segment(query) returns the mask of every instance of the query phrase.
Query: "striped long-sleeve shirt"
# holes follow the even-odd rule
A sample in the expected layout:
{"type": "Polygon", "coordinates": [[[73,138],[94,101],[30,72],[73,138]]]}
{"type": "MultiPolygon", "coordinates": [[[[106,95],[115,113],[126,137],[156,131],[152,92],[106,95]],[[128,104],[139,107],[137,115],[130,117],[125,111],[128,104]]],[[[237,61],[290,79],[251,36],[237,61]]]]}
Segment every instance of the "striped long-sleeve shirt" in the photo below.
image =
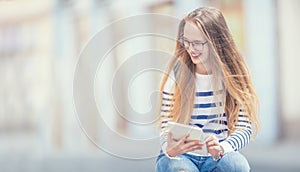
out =
{"type": "MultiPolygon", "coordinates": [[[[218,91],[214,94],[217,96],[214,96],[213,89],[213,75],[206,75],[196,74],[196,86],[194,102],[194,107],[193,111],[191,115],[190,124],[202,128],[204,133],[215,134],[219,140],[220,144],[223,148],[225,153],[239,150],[249,143],[252,132],[251,126],[248,119],[247,115],[242,111],[239,112],[238,122],[235,127],[236,131],[232,133],[228,136],[228,130],[226,114],[221,102],[215,102],[221,100],[222,92],[222,84],[219,84],[218,91]],[[218,103],[221,106],[217,106],[218,103]]],[[[167,142],[168,126],[168,121],[172,120],[171,112],[174,101],[173,96],[175,88],[175,84],[174,73],[171,73],[164,87],[162,94],[162,98],[161,117],[162,121],[161,126],[161,145],[164,152],[166,151],[167,142]]],[[[192,154],[197,154],[194,152],[189,152],[192,154]]]]}

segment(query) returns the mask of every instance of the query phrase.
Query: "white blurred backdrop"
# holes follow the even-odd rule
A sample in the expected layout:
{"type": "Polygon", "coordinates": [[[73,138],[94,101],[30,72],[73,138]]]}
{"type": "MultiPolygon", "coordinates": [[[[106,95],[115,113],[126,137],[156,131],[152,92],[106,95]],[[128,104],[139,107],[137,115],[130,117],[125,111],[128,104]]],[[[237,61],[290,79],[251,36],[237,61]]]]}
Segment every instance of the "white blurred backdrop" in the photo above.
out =
{"type": "MultiPolygon", "coordinates": [[[[109,128],[121,137],[134,140],[156,138],[159,131],[155,125],[135,125],[134,121],[142,120],[134,112],[146,114],[147,122],[156,119],[159,100],[157,94],[162,72],[157,71],[137,73],[128,87],[127,83],[132,77],[126,69],[118,74],[118,85],[113,86],[108,83],[114,74],[132,57],[142,60],[131,61],[131,67],[147,64],[167,66],[166,60],[172,55],[175,46],[174,41],[177,30],[176,20],[181,18],[193,9],[202,6],[213,6],[219,8],[224,14],[235,40],[246,59],[260,100],[261,109],[260,113],[261,129],[257,138],[242,150],[248,159],[253,171],[300,171],[300,166],[297,161],[300,150],[299,146],[300,140],[300,111],[298,89],[300,89],[299,72],[300,59],[298,53],[300,38],[299,33],[300,1],[296,0],[187,0],[89,0],[85,1],[73,0],[46,0],[42,1],[32,0],[0,0],[0,167],[0,171],[8,172],[21,171],[29,172],[36,171],[68,171],[140,171],[140,167],[148,171],[154,171],[155,157],[159,151],[156,141],[146,143],[141,147],[129,144],[129,146],[107,135],[105,127],[109,128]],[[91,114],[98,114],[97,108],[93,109],[86,99],[92,98],[87,96],[80,101],[80,106],[89,109],[87,116],[78,116],[73,94],[76,65],[80,58],[80,54],[92,39],[105,28],[111,28],[111,34],[104,35],[102,39],[113,48],[107,55],[107,60],[94,77],[94,98],[98,106],[104,106],[101,117],[105,123],[95,119],[91,114]],[[174,20],[169,22],[153,19],[129,26],[125,23],[119,22],[123,19],[150,13],[168,16],[174,20]],[[146,26],[155,31],[169,34],[175,36],[168,38],[150,34],[123,40],[113,47],[115,43],[133,30],[146,26]],[[127,157],[134,152],[135,156],[153,155],[146,159],[136,160],[127,157]],[[111,94],[118,94],[119,107],[116,108],[111,94]],[[113,150],[108,151],[101,146],[102,142],[113,150]],[[146,53],[153,50],[157,53],[146,53]],[[84,118],[84,122],[77,120],[84,118]],[[83,123],[89,128],[84,128],[83,123]]],[[[79,86],[80,94],[84,96],[88,88],[79,86]]],[[[84,71],[95,65],[95,61],[89,61],[84,71]]],[[[98,49],[104,48],[100,44],[98,49]]]]}

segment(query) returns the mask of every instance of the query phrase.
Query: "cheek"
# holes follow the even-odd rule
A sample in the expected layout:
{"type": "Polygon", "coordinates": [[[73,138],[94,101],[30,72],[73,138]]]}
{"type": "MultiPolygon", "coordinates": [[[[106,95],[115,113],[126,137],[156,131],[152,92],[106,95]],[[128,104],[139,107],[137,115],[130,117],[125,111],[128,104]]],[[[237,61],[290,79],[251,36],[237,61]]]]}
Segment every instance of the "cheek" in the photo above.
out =
{"type": "Polygon", "coordinates": [[[209,49],[208,49],[204,51],[205,57],[206,55],[208,59],[210,57],[210,53],[211,53],[209,49]]]}
{"type": "Polygon", "coordinates": [[[186,52],[189,58],[191,56],[191,52],[188,50],[186,50],[186,52]]]}
{"type": "Polygon", "coordinates": [[[205,47],[204,51],[206,54],[210,54],[210,49],[207,47],[205,47]]]}

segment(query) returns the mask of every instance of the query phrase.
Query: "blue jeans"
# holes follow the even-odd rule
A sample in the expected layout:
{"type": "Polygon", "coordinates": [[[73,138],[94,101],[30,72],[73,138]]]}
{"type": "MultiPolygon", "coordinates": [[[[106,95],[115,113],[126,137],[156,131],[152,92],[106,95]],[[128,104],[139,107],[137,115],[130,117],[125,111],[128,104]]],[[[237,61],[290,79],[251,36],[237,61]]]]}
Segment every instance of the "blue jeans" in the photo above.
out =
{"type": "Polygon", "coordinates": [[[210,156],[196,156],[187,154],[183,154],[177,157],[180,157],[180,159],[171,159],[166,156],[162,153],[158,156],[156,163],[156,172],[212,172],[249,172],[250,168],[247,160],[243,155],[238,152],[229,152],[231,153],[226,153],[218,162],[214,161],[212,157],[210,156]]]}

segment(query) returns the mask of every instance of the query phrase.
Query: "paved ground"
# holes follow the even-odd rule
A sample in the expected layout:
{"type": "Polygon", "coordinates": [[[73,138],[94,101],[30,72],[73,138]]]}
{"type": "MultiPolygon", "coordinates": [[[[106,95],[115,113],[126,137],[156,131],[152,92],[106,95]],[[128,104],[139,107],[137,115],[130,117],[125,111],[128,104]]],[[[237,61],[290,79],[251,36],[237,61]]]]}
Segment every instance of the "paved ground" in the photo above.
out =
{"type": "Polygon", "coordinates": [[[282,142],[284,143],[279,143],[272,145],[261,145],[251,144],[241,152],[247,156],[253,172],[264,172],[268,171],[277,172],[299,172],[300,170],[300,163],[298,155],[300,154],[300,143],[298,142],[282,142]]]}
{"type": "MultiPolygon", "coordinates": [[[[112,156],[100,151],[98,153],[88,154],[78,154],[74,155],[57,153],[58,154],[44,155],[27,152],[28,153],[13,152],[12,150],[1,154],[0,161],[0,172],[7,172],[65,172],[69,171],[76,172],[117,172],[121,171],[130,172],[150,172],[154,171],[155,160],[154,158],[146,160],[130,160],[122,159],[112,156]]],[[[242,151],[247,157],[251,165],[253,172],[264,172],[268,171],[277,172],[300,172],[300,163],[299,158],[300,152],[299,143],[286,142],[284,143],[279,143],[275,145],[262,145],[250,144],[246,149],[242,151]]]]}

